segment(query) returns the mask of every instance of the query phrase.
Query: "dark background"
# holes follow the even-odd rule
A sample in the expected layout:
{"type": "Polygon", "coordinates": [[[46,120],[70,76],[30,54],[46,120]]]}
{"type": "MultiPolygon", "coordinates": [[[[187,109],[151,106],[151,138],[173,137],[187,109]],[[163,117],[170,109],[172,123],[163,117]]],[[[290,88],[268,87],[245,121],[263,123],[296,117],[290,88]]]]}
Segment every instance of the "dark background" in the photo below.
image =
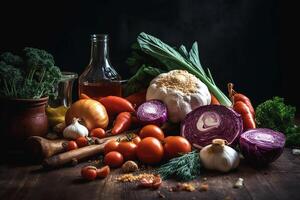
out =
{"type": "Polygon", "coordinates": [[[236,89],[250,97],[255,105],[275,95],[283,96],[288,103],[295,105],[300,109],[297,68],[299,64],[297,52],[291,47],[297,47],[295,39],[297,34],[295,30],[297,22],[293,5],[279,0],[218,0],[210,1],[196,0],[126,1],[107,0],[103,1],[84,1],[80,3],[72,1],[62,1],[58,4],[51,1],[41,1],[37,3],[26,1],[20,2],[16,1],[2,2],[0,16],[1,27],[0,32],[0,52],[21,50],[26,46],[30,46],[45,49],[53,54],[58,65],[63,70],[76,72],[80,74],[88,63],[90,54],[90,33],[110,33],[110,50],[111,62],[124,78],[129,78],[128,67],[125,63],[126,58],[130,55],[130,45],[135,41],[138,34],[142,31],[153,35],[172,45],[178,46],[183,43],[191,47],[192,41],[198,41],[201,62],[203,66],[209,66],[218,85],[226,93],[226,84],[230,81],[236,84],[236,89]]]}

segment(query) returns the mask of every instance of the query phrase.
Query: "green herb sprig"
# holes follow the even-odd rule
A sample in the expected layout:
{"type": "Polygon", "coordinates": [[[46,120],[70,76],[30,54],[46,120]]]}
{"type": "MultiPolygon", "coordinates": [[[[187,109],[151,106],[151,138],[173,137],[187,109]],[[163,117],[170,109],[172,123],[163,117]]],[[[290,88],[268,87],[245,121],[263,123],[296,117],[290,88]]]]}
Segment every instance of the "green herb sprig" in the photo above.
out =
{"type": "Polygon", "coordinates": [[[167,179],[173,177],[178,180],[183,181],[188,181],[192,180],[196,178],[200,175],[200,167],[201,169],[199,152],[198,151],[194,151],[183,155],[179,157],[174,158],[164,164],[158,169],[156,171],[163,179],[167,179]]]}

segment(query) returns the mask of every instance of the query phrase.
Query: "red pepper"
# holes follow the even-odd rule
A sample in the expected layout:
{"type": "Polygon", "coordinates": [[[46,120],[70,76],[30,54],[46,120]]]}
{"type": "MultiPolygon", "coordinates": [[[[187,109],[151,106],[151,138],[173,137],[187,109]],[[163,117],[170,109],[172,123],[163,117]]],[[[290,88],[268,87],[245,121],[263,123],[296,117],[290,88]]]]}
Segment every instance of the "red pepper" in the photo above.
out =
{"type": "Polygon", "coordinates": [[[120,113],[119,113],[115,120],[111,133],[114,135],[121,133],[129,129],[131,125],[132,121],[131,114],[128,112],[122,112],[120,113]]]}
{"type": "Polygon", "coordinates": [[[220,105],[220,103],[216,97],[212,94],[211,95],[211,103],[209,104],[214,105],[220,105]]]}
{"type": "Polygon", "coordinates": [[[134,112],[134,109],[132,104],[127,100],[121,97],[115,96],[108,96],[106,97],[100,98],[99,101],[102,105],[103,104],[107,111],[108,115],[113,116],[111,115],[117,114],[123,112],[134,112]]]}
{"type": "Polygon", "coordinates": [[[144,90],[139,92],[129,95],[131,96],[129,96],[125,98],[135,106],[133,107],[137,107],[146,101],[146,90],[144,90]]]}
{"type": "Polygon", "coordinates": [[[228,85],[229,96],[231,99],[233,103],[233,109],[240,114],[241,114],[243,120],[243,124],[244,130],[246,130],[256,128],[255,119],[255,112],[251,103],[250,99],[246,96],[233,90],[233,85],[234,84],[230,83],[228,85]]]}

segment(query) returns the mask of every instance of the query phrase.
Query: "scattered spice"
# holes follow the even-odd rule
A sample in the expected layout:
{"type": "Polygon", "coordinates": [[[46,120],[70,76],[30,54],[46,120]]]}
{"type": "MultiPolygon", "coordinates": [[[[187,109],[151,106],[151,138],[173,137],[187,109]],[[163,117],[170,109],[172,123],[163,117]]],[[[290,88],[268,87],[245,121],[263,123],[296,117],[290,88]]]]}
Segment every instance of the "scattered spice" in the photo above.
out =
{"type": "Polygon", "coordinates": [[[129,182],[138,181],[144,178],[151,179],[153,179],[157,176],[153,174],[144,173],[136,175],[134,175],[131,173],[129,174],[125,174],[120,176],[116,178],[117,181],[122,182],[129,182]]]}
{"type": "Polygon", "coordinates": [[[200,186],[200,189],[198,190],[203,191],[208,191],[209,187],[210,186],[206,183],[202,183],[200,186]]]}
{"type": "Polygon", "coordinates": [[[192,192],[196,190],[195,186],[191,183],[179,183],[178,185],[177,183],[177,188],[180,190],[192,192]]]}
{"type": "Polygon", "coordinates": [[[133,161],[129,161],[131,160],[127,161],[123,164],[121,168],[124,173],[134,172],[138,170],[138,165],[133,161]]]}
{"type": "Polygon", "coordinates": [[[233,187],[236,188],[242,188],[243,187],[243,183],[244,179],[242,178],[238,178],[238,179],[234,185],[233,187]]]}

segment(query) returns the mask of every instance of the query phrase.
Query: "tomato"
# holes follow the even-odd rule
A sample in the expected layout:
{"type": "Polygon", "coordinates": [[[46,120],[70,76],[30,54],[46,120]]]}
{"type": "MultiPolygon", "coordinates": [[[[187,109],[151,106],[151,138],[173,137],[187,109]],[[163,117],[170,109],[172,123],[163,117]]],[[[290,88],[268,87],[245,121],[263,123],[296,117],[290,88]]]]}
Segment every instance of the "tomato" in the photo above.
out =
{"type": "Polygon", "coordinates": [[[105,137],[105,130],[101,128],[96,128],[92,130],[90,134],[91,137],[95,137],[100,138],[100,139],[105,137]]]}
{"type": "Polygon", "coordinates": [[[94,180],[97,176],[97,168],[93,166],[85,166],[87,167],[83,167],[81,170],[81,175],[84,179],[89,180],[94,180]]]}
{"type": "Polygon", "coordinates": [[[110,167],[107,165],[99,169],[97,169],[97,177],[103,178],[107,177],[110,172],[110,167]]]}
{"type": "Polygon", "coordinates": [[[141,138],[151,137],[154,137],[161,141],[165,140],[164,139],[164,134],[163,132],[158,126],[154,125],[147,125],[145,126],[140,130],[139,135],[141,138]]]}
{"type": "Polygon", "coordinates": [[[149,164],[155,164],[161,161],[163,157],[164,153],[164,150],[162,145],[160,141],[157,139],[153,137],[149,137],[142,139],[140,143],[137,145],[137,149],[136,151],[138,159],[144,163],[149,164]]]}
{"type": "Polygon", "coordinates": [[[191,145],[184,137],[178,136],[170,136],[166,138],[165,137],[164,143],[165,141],[164,148],[165,154],[166,154],[168,158],[173,158],[179,156],[180,154],[184,154],[190,152],[191,152],[191,145]]]}
{"type": "Polygon", "coordinates": [[[74,141],[69,141],[67,145],[67,149],[68,151],[73,150],[78,148],[78,146],[76,142],[74,141]]]}
{"type": "Polygon", "coordinates": [[[123,141],[125,142],[120,142],[116,150],[118,152],[122,154],[125,160],[134,160],[136,157],[136,153],[137,145],[135,143],[131,142],[127,142],[123,141]]]}
{"type": "Polygon", "coordinates": [[[77,144],[79,148],[86,146],[90,145],[89,144],[88,139],[86,137],[82,136],[83,137],[78,137],[76,140],[76,144],[77,144]]]}
{"type": "Polygon", "coordinates": [[[123,164],[124,160],[124,159],[121,153],[120,153],[116,151],[112,151],[107,154],[106,154],[104,158],[104,162],[105,164],[110,166],[111,167],[115,168],[119,167],[123,164]]]}
{"type": "Polygon", "coordinates": [[[135,137],[131,140],[133,143],[137,145],[141,140],[142,139],[138,136],[135,137]]]}
{"type": "Polygon", "coordinates": [[[120,143],[114,140],[113,140],[109,142],[104,146],[104,153],[105,155],[110,152],[112,151],[116,151],[117,148],[119,144],[120,143]]]}

